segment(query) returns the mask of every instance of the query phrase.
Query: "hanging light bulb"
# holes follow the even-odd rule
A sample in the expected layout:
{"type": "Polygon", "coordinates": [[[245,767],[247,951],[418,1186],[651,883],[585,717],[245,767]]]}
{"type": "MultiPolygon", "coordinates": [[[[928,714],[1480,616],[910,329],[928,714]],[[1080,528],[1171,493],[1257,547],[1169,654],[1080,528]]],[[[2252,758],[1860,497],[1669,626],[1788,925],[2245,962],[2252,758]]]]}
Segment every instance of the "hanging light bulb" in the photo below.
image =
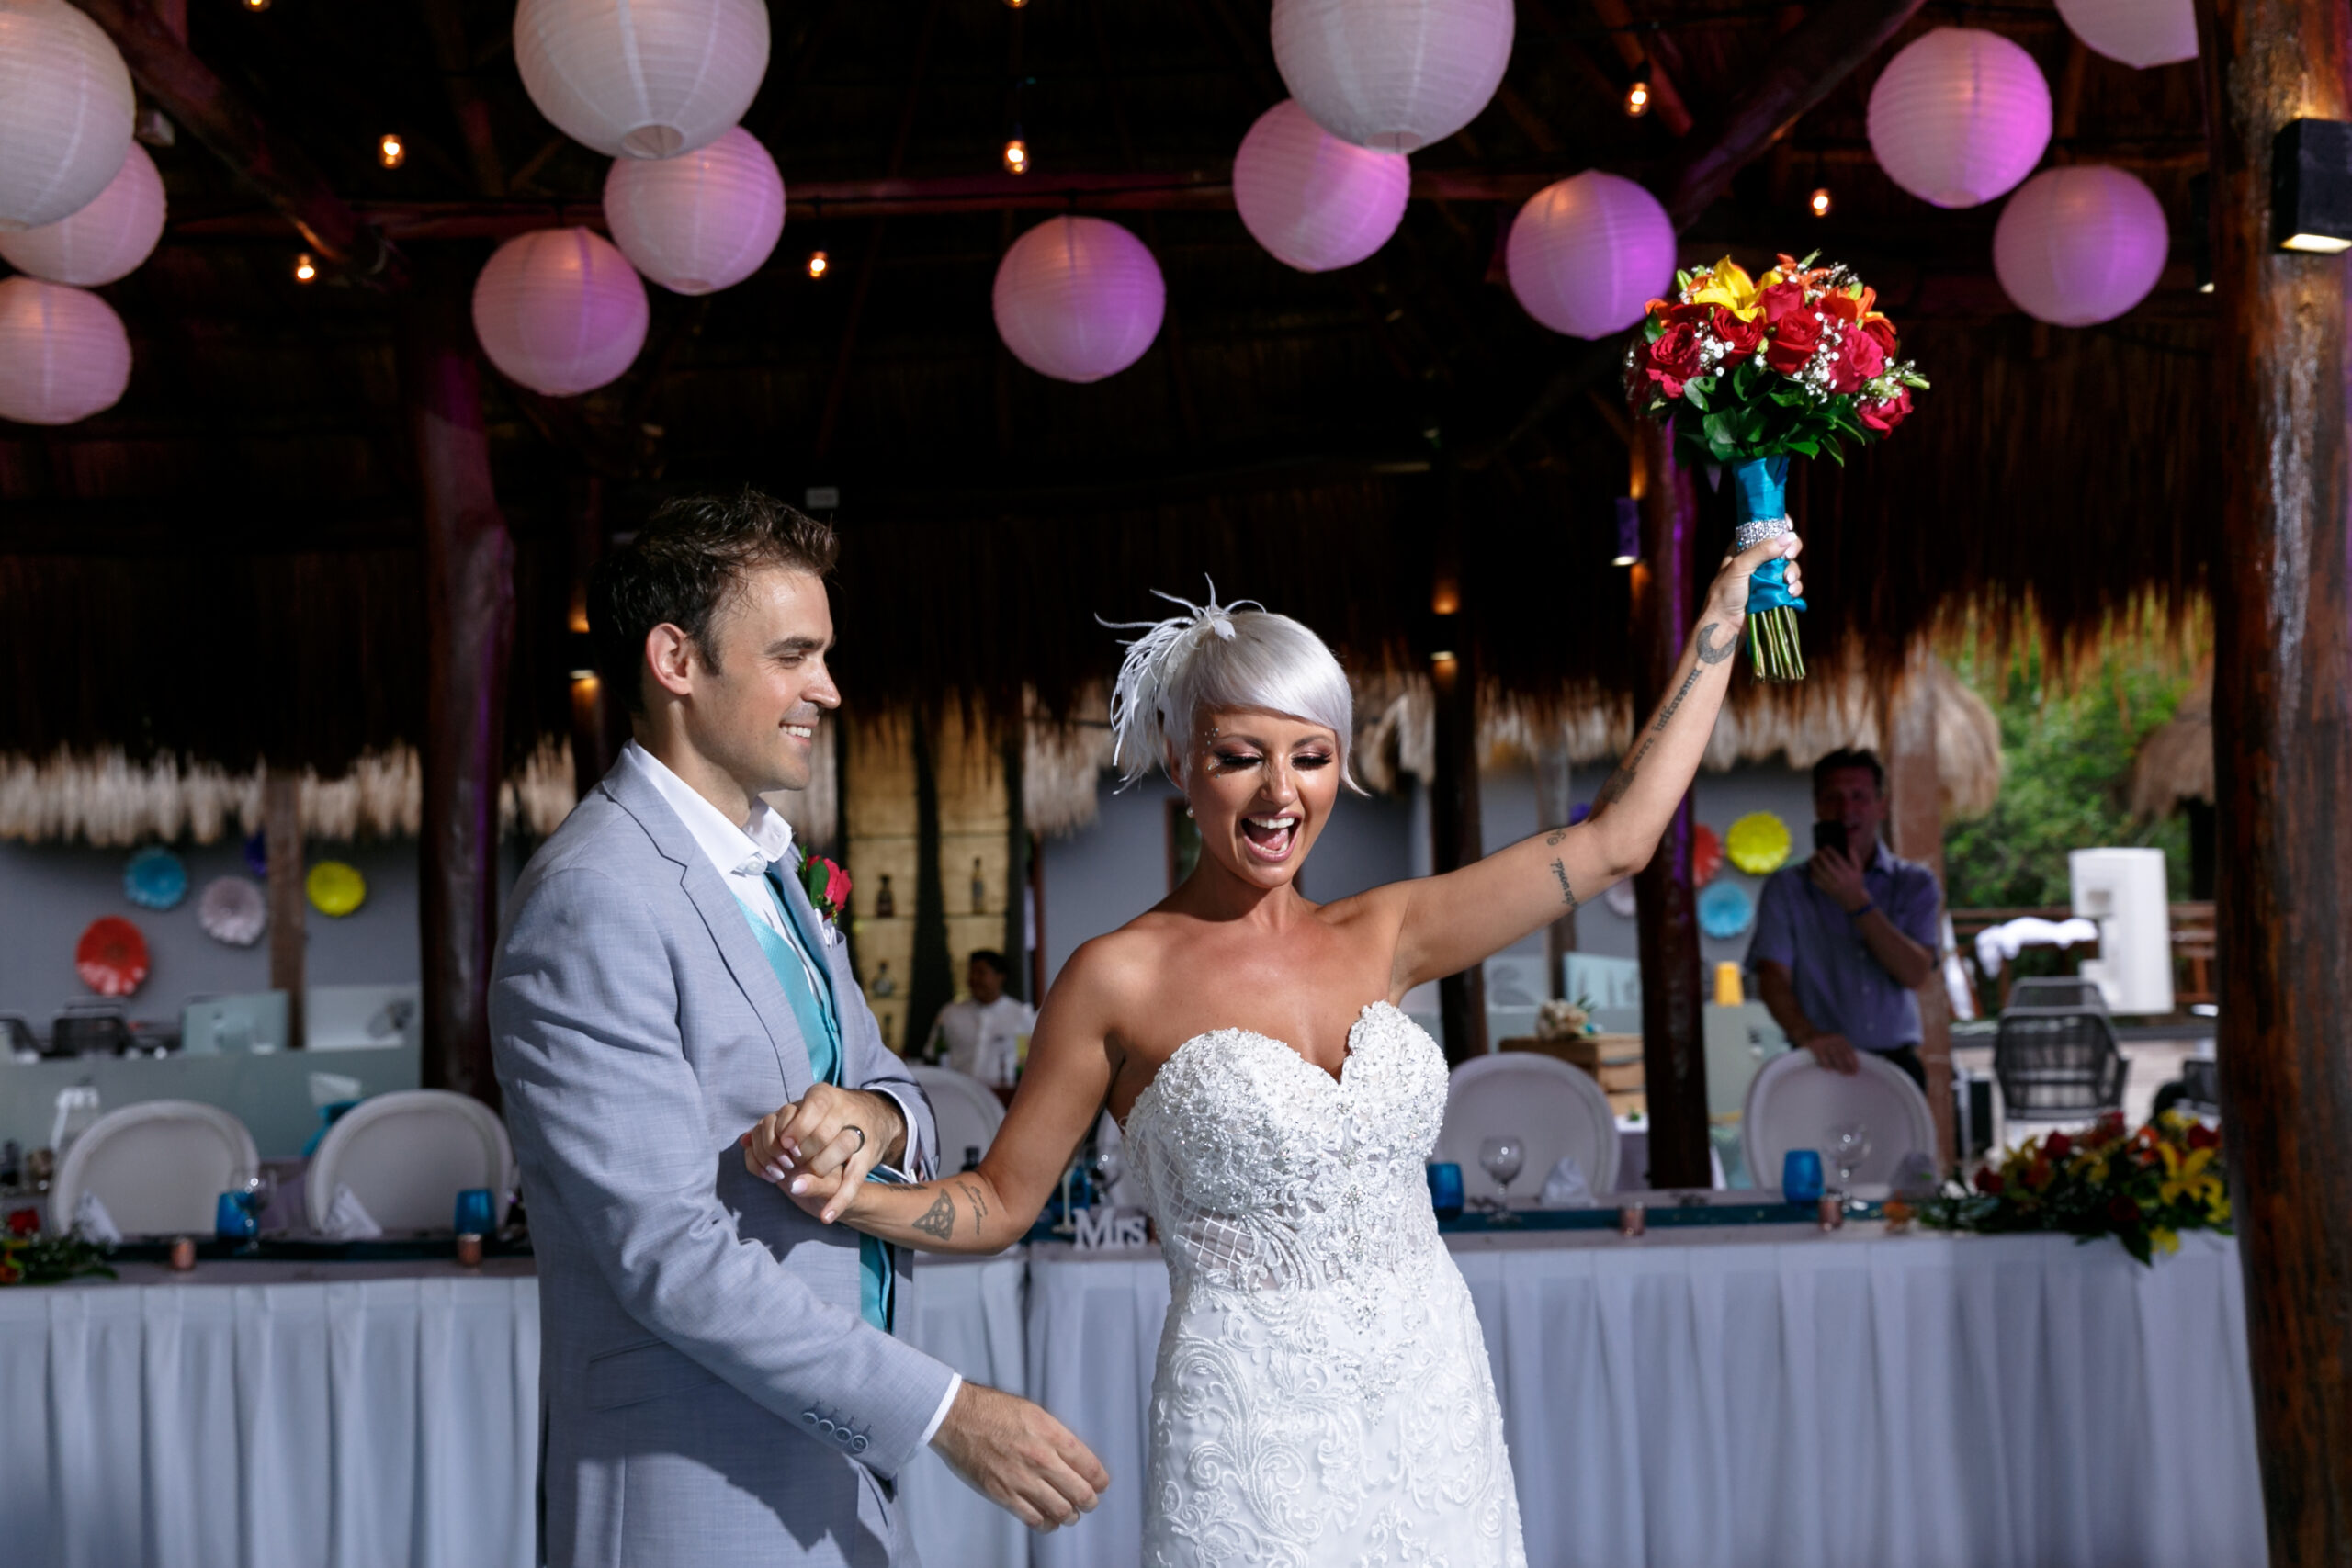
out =
{"type": "Polygon", "coordinates": [[[297,282],[306,284],[314,280],[317,276],[317,268],[310,253],[300,253],[296,259],[293,275],[297,282]]]}
{"type": "Polygon", "coordinates": [[[829,270],[830,263],[827,252],[821,249],[810,252],[807,264],[808,275],[813,279],[821,279],[829,270]]]}
{"type": "Polygon", "coordinates": [[[243,7],[250,12],[257,13],[266,11],[270,8],[272,0],[243,0],[243,7]]]}
{"type": "Polygon", "coordinates": [[[1833,204],[1831,192],[1825,186],[1815,189],[1808,199],[1808,208],[1815,218],[1825,218],[1830,213],[1833,204]]]}
{"type": "Polygon", "coordinates": [[[1030,171],[1030,155],[1024,140],[1016,134],[1007,141],[1002,152],[1002,163],[1007,171],[1015,175],[1023,175],[1030,171]]]}
{"type": "Polygon", "coordinates": [[[1029,0],[1003,0],[1008,8],[1018,10],[1025,7],[1029,0]]]}
{"type": "Polygon", "coordinates": [[[405,163],[406,150],[403,139],[396,132],[387,132],[379,138],[379,155],[380,165],[387,169],[397,169],[405,163]]]}
{"type": "Polygon", "coordinates": [[[1624,111],[1630,117],[1638,118],[1647,114],[1651,101],[1651,91],[1646,80],[1636,80],[1628,89],[1624,102],[1624,111]]]}

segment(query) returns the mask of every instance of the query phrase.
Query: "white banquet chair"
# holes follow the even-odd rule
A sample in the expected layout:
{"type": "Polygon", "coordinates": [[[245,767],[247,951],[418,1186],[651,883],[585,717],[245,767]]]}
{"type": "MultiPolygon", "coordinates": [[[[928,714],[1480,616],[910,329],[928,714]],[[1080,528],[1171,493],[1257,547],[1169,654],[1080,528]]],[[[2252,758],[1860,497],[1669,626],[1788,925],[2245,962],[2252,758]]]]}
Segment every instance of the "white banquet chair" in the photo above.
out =
{"type": "Polygon", "coordinates": [[[1757,1187],[1777,1188],[1786,1153],[1809,1147],[1821,1153],[1826,1180],[1837,1180],[1833,1128],[1858,1122],[1869,1130],[1870,1150],[1853,1170],[1853,1187],[1886,1187],[1907,1155],[1921,1152],[1933,1166],[1936,1147],[1932,1116],[1927,1099],[1906,1073],[1867,1051],[1858,1051],[1860,1071],[1851,1077],[1821,1067],[1809,1050],[1798,1048],[1770,1061],[1751,1082],[1743,1114],[1743,1148],[1757,1187]]]}
{"type": "Polygon", "coordinates": [[[61,1233],[73,1227],[83,1194],[95,1192],[123,1237],[214,1234],[220,1194],[243,1190],[260,1171],[256,1145],[242,1120],[221,1108],[193,1101],[164,1100],[133,1103],[103,1114],[70,1145],[54,1179],[50,1197],[51,1226],[61,1233]]]}
{"type": "Polygon", "coordinates": [[[469,1096],[440,1090],[423,1089],[384,1093],[363,1100],[335,1121],[310,1160],[304,1192],[312,1224],[323,1227],[339,1187],[347,1187],[372,1220],[389,1235],[451,1231],[457,1193],[470,1188],[491,1191],[496,1224],[502,1224],[519,1177],[509,1136],[495,1111],[469,1096]]]}
{"type": "Polygon", "coordinates": [[[1560,1157],[1573,1155],[1595,1194],[1614,1190],[1618,1172],[1620,1134],[1607,1097],[1592,1076],[1554,1057],[1532,1052],[1506,1052],[1477,1057],[1458,1066],[1451,1075],[1445,1115],[1432,1160],[1461,1165],[1466,1194],[1491,1197],[1491,1182],[1479,1163],[1480,1145],[1487,1137],[1510,1134],[1525,1141],[1525,1161],[1512,1185],[1515,1198],[1531,1201],[1560,1157]]]}
{"type": "Polygon", "coordinates": [[[992,1090],[972,1077],[954,1069],[910,1063],[908,1069],[931,1103],[938,1133],[938,1165],[942,1174],[960,1170],[970,1149],[984,1155],[1004,1121],[1004,1109],[992,1090]]]}

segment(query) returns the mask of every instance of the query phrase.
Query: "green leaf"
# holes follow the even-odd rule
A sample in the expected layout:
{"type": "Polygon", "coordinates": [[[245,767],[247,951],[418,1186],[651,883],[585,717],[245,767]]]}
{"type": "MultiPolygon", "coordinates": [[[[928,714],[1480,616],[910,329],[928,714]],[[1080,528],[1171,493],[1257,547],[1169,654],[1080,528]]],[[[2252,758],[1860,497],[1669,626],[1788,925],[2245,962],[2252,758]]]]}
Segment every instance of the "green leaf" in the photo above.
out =
{"type": "Polygon", "coordinates": [[[1685,399],[1696,408],[1704,411],[1708,409],[1708,394],[1713,389],[1713,378],[1699,378],[1685,383],[1684,393],[1685,399]]]}

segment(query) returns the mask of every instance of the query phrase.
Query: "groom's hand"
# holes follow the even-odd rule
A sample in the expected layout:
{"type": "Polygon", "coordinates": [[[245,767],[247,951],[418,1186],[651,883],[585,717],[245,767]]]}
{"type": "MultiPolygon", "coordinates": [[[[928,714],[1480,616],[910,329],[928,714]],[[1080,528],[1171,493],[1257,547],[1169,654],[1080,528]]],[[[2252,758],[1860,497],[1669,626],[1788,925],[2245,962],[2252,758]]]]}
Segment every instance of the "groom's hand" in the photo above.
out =
{"type": "Polygon", "coordinates": [[[741,1139],[748,1171],[784,1187],[796,1203],[827,1224],[836,1220],[872,1168],[903,1148],[907,1128],[899,1102],[885,1095],[816,1083],[800,1102],[786,1105],[763,1119],[741,1139]]]}
{"type": "Polygon", "coordinates": [[[963,1480],[1033,1529],[1046,1530],[1070,1524],[1093,1508],[1111,1480],[1094,1454],[1056,1417],[1027,1401],[967,1380],[931,1444],[963,1480]]]}

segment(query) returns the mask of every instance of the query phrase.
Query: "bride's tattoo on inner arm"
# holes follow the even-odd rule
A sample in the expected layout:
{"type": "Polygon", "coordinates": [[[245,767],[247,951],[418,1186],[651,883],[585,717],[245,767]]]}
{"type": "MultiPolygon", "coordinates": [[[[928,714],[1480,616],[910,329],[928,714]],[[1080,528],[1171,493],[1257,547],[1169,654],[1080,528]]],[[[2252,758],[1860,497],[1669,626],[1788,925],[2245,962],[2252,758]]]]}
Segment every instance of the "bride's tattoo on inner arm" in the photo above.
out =
{"type": "Polygon", "coordinates": [[[1563,862],[1556,859],[1551,863],[1551,869],[1558,882],[1566,909],[1572,913],[1578,906],[1578,899],[1573,891],[1569,879],[1565,872],[1563,862]]]}
{"type": "MultiPolygon", "coordinates": [[[[1605,782],[1597,794],[1594,806],[1595,812],[1623,797],[1631,787],[1656,736],[1662,733],[1699,679],[1703,668],[1722,663],[1736,651],[1739,641],[1735,634],[1719,645],[1712,640],[1720,628],[1719,623],[1710,622],[1701,626],[1695,641],[1698,662],[1659,713],[1639,748],[1605,782]]],[[[1563,828],[1546,840],[1555,845],[1565,834],[1563,828]]]]}
{"type": "Polygon", "coordinates": [[[955,1222],[955,1207],[952,1198],[943,1190],[933,1206],[921,1217],[913,1222],[913,1228],[944,1242],[951,1238],[955,1222]]]}
{"type": "Polygon", "coordinates": [[[973,1220],[976,1236],[983,1228],[987,1212],[986,1205],[976,1185],[968,1181],[958,1183],[973,1210],[973,1220]]]}
{"type": "Polygon", "coordinates": [[[1697,656],[1702,664],[1712,665],[1719,663],[1732,656],[1739,644],[1736,635],[1730,636],[1719,646],[1711,645],[1711,637],[1719,628],[1715,623],[1708,623],[1701,627],[1696,639],[1697,656]]]}

